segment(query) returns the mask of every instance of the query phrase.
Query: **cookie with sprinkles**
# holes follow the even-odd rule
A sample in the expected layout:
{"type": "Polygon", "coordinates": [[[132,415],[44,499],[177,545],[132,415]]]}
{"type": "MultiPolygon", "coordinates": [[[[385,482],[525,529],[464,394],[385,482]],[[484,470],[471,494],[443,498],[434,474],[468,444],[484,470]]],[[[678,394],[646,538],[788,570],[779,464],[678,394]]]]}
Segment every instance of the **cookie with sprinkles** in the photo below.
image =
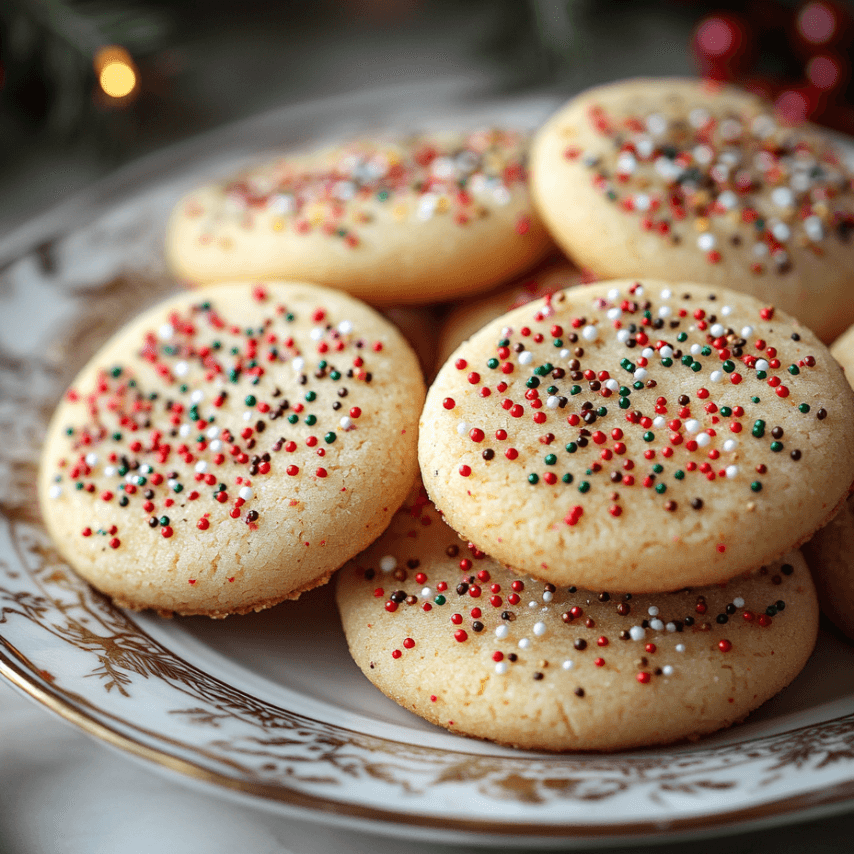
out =
{"type": "Polygon", "coordinates": [[[438,340],[437,368],[444,363],[459,344],[494,318],[524,304],[587,280],[584,273],[565,260],[565,259],[551,261],[514,283],[497,289],[487,294],[461,301],[452,306],[439,329],[438,340]]]}
{"type": "MultiPolygon", "coordinates": [[[[849,497],[839,514],[806,544],[804,552],[813,574],[822,611],[833,623],[854,640],[854,497],[849,497]]],[[[843,369],[850,383],[854,384],[854,326],[836,340],[831,347],[831,352],[843,369]]]]}
{"type": "Polygon", "coordinates": [[[420,135],[391,140],[365,139],[307,154],[280,157],[229,179],[197,189],[177,205],[168,227],[167,258],[174,272],[193,283],[202,284],[242,278],[273,276],[311,281],[345,290],[375,305],[425,304],[478,292],[514,277],[540,259],[553,245],[530,202],[527,178],[528,135],[511,130],[493,129],[464,133],[420,135]]]}
{"type": "Polygon", "coordinates": [[[812,126],[791,127],[776,116],[771,103],[734,88],[688,79],[635,79],[594,88],[574,98],[541,128],[532,147],[532,192],[540,213],[558,243],[578,263],[604,278],[646,276],[719,285],[750,293],[797,317],[828,342],[854,321],[854,303],[848,298],[854,283],[854,171],[843,152],[822,130],[812,126]]]}
{"type": "Polygon", "coordinates": [[[685,589],[675,593],[630,595],[563,587],[513,573],[463,541],[446,525],[423,491],[410,496],[382,537],[338,573],[336,596],[351,654],[368,679],[401,706],[450,731],[524,748],[542,750],[616,750],[696,738],[739,721],[792,681],[807,661],[816,640],[819,611],[809,571],[797,550],[752,575],[739,577],[724,585],[685,589]]]}
{"type": "Polygon", "coordinates": [[[720,582],[775,560],[810,537],[840,506],[854,479],[854,394],[825,346],[804,325],[747,295],[701,285],[626,280],[580,285],[522,307],[495,320],[460,346],[442,367],[428,393],[421,420],[419,455],[424,485],[453,528],[497,560],[548,581],[614,591],[655,592],[720,582]]]}
{"type": "Polygon", "coordinates": [[[206,294],[187,292],[150,309],[116,334],[81,371],[55,412],[47,433],[39,477],[39,495],[43,518],[60,552],[83,577],[122,606],[171,614],[204,614],[216,617],[262,609],[326,582],[334,571],[382,532],[410,489],[417,472],[415,435],[425,388],[416,356],[395,327],[367,306],[341,292],[303,283],[272,282],[228,285],[206,294]]]}

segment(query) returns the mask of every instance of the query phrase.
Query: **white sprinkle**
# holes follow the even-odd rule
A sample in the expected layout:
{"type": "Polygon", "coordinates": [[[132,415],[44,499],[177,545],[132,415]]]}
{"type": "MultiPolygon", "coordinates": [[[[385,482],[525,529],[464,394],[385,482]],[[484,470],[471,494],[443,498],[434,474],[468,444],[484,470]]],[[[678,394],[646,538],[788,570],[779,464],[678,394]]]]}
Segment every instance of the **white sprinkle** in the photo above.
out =
{"type": "Polygon", "coordinates": [[[254,493],[250,486],[243,486],[239,491],[238,496],[245,501],[246,501],[252,498],[254,493]]]}
{"type": "Polygon", "coordinates": [[[533,631],[534,635],[538,636],[543,636],[546,632],[547,628],[545,622],[538,622],[534,624],[532,631],[533,631]]]}
{"type": "Polygon", "coordinates": [[[352,199],[356,192],[356,185],[351,181],[342,181],[337,182],[334,186],[333,191],[334,195],[340,200],[346,201],[347,200],[352,199]]]}
{"type": "Polygon", "coordinates": [[[458,435],[462,436],[466,435],[469,431],[469,425],[464,421],[460,421],[457,426],[457,431],[458,435]]]}
{"type": "Polygon", "coordinates": [[[339,421],[339,425],[342,429],[347,430],[351,429],[353,425],[352,419],[348,416],[343,416],[339,421]]]}
{"type": "Polygon", "coordinates": [[[649,359],[655,356],[655,350],[649,347],[645,347],[641,354],[644,358],[649,359]]]}
{"type": "Polygon", "coordinates": [[[653,113],[648,116],[645,122],[648,132],[654,135],[659,135],[667,131],[668,123],[665,117],[658,113],[653,113]]]}
{"type": "Polygon", "coordinates": [[[298,373],[301,372],[304,367],[305,363],[303,357],[295,357],[291,363],[294,371],[298,373]]]}
{"type": "Polygon", "coordinates": [[[665,627],[667,631],[667,632],[672,633],[677,631],[677,627],[675,623],[671,622],[668,622],[665,627]]]}
{"type": "Polygon", "coordinates": [[[738,608],[740,608],[744,606],[745,602],[745,600],[741,597],[737,597],[733,599],[733,605],[738,608]]]}
{"type": "Polygon", "coordinates": [[[768,361],[764,359],[758,359],[755,365],[756,371],[763,371],[767,372],[770,366],[768,361]]]}
{"type": "Polygon", "coordinates": [[[737,440],[733,439],[727,439],[723,444],[723,450],[727,452],[734,450],[738,444],[737,440]]]}
{"type": "Polygon", "coordinates": [[[574,662],[571,660],[564,660],[561,666],[565,670],[571,670],[574,666],[574,662]]]}
{"type": "Polygon", "coordinates": [[[253,412],[250,410],[246,410],[243,414],[243,420],[247,422],[251,420],[255,417],[253,412]]]}
{"type": "Polygon", "coordinates": [[[651,200],[648,194],[641,194],[634,195],[633,199],[633,203],[636,210],[643,212],[648,210],[651,206],[651,200]]]}
{"type": "Polygon", "coordinates": [[[738,202],[738,197],[732,190],[726,190],[719,195],[717,201],[723,207],[729,210],[735,208],[738,202]]]}
{"type": "Polygon", "coordinates": [[[636,641],[640,641],[644,638],[646,634],[646,630],[641,626],[634,626],[629,630],[629,634],[632,640],[636,641]]]}
{"type": "Polygon", "coordinates": [[[505,674],[508,669],[508,663],[505,661],[501,661],[495,664],[495,670],[496,674],[501,675],[505,674]]]}
{"type": "Polygon", "coordinates": [[[709,377],[710,381],[714,383],[718,383],[722,381],[723,377],[723,372],[719,370],[716,370],[711,373],[709,377]]]}
{"type": "Polygon", "coordinates": [[[346,335],[352,332],[353,326],[352,322],[349,320],[344,320],[339,323],[337,328],[340,334],[346,335]]]}
{"type": "Polygon", "coordinates": [[[418,219],[422,221],[427,221],[433,217],[436,209],[438,199],[435,193],[427,193],[422,196],[418,203],[417,212],[418,219]]]}
{"type": "Polygon", "coordinates": [[[560,350],[559,354],[560,358],[564,359],[568,359],[571,355],[571,351],[566,348],[564,348],[560,350]]]}
{"type": "Polygon", "coordinates": [[[721,313],[724,317],[728,317],[732,313],[733,309],[731,305],[726,305],[721,308],[721,313]]]}
{"type": "Polygon", "coordinates": [[[685,645],[681,643],[675,646],[676,651],[681,653],[685,651],[685,645]]]}
{"type": "Polygon", "coordinates": [[[211,425],[205,433],[206,437],[211,440],[217,440],[219,436],[220,430],[216,425],[211,425]]]}
{"type": "Polygon", "coordinates": [[[645,380],[648,374],[647,370],[644,368],[637,368],[634,373],[634,377],[636,381],[641,381],[645,380]]]}
{"type": "Polygon", "coordinates": [[[691,110],[688,115],[688,120],[692,127],[696,128],[700,128],[706,125],[710,119],[710,114],[703,108],[698,107],[691,110]]]}
{"type": "Polygon", "coordinates": [[[518,355],[518,360],[520,365],[529,365],[533,360],[533,355],[531,351],[524,351],[518,355]]]}
{"type": "Polygon", "coordinates": [[[662,667],[662,675],[669,676],[673,674],[674,670],[671,665],[666,665],[662,667]]]}
{"type": "Polygon", "coordinates": [[[699,432],[702,428],[702,424],[699,420],[695,419],[690,419],[683,423],[687,431],[691,433],[695,433],[699,432]]]}
{"type": "Polygon", "coordinates": [[[317,326],[312,328],[309,333],[310,337],[313,341],[321,341],[325,334],[325,328],[317,326]]]}
{"type": "Polygon", "coordinates": [[[141,464],[139,471],[143,475],[151,473],[153,469],[150,465],[146,464],[141,464]]]}
{"type": "Polygon", "coordinates": [[[617,158],[616,169],[618,173],[628,174],[633,172],[637,166],[637,162],[634,156],[628,152],[624,152],[617,158]]]}
{"type": "Polygon", "coordinates": [[[537,602],[532,600],[533,601],[529,601],[528,606],[530,608],[535,608],[539,605],[538,604],[537,602]]]}
{"type": "Polygon", "coordinates": [[[584,340],[588,342],[594,342],[598,337],[598,330],[596,326],[592,325],[588,325],[582,328],[581,336],[584,340]]]}
{"type": "Polygon", "coordinates": [[[697,356],[701,354],[703,347],[699,344],[694,343],[690,348],[690,352],[693,356],[697,356]]]}
{"type": "Polygon", "coordinates": [[[706,232],[701,234],[700,234],[697,240],[697,247],[703,251],[710,251],[716,246],[716,239],[713,234],[706,232]]]}
{"type": "Polygon", "coordinates": [[[660,297],[666,300],[672,298],[672,291],[668,288],[661,290],[660,297]]]}
{"type": "Polygon", "coordinates": [[[607,311],[606,316],[610,321],[618,320],[622,315],[622,309],[618,307],[613,307],[607,311]]]}
{"type": "Polygon", "coordinates": [[[725,473],[728,478],[732,478],[736,477],[739,471],[738,467],[735,465],[726,466],[725,473]]]}
{"type": "Polygon", "coordinates": [[[768,114],[763,114],[756,117],[752,123],[752,129],[753,133],[762,138],[766,137],[774,133],[776,125],[772,118],[768,114]]]}
{"type": "Polygon", "coordinates": [[[528,649],[531,645],[531,641],[527,638],[522,638],[518,643],[518,647],[521,649],[528,649]]]}
{"type": "Polygon", "coordinates": [[[179,435],[182,437],[186,437],[190,435],[191,431],[191,426],[185,423],[180,426],[179,431],[179,435]]]}
{"type": "Polygon", "coordinates": [[[808,238],[815,242],[822,240],[824,237],[824,229],[822,221],[818,216],[812,215],[803,220],[803,226],[808,238]]]}
{"type": "Polygon", "coordinates": [[[103,473],[105,477],[113,477],[116,473],[116,468],[112,466],[105,466],[103,473]]]}
{"type": "Polygon", "coordinates": [[[669,358],[673,356],[673,349],[668,345],[664,345],[659,352],[661,358],[669,358]]]}
{"type": "Polygon", "coordinates": [[[664,630],[665,626],[662,620],[657,618],[650,621],[650,628],[656,631],[660,631],[664,630]]]}
{"type": "Polygon", "coordinates": [[[189,367],[188,363],[185,361],[181,361],[176,363],[174,367],[174,372],[177,376],[182,377],[188,373],[189,367]]]}
{"type": "Polygon", "coordinates": [[[171,338],[174,334],[174,328],[172,325],[167,323],[162,325],[158,330],[158,334],[161,339],[167,339],[171,338]]]}
{"type": "Polygon", "coordinates": [[[713,150],[708,145],[697,145],[691,152],[694,159],[698,164],[705,165],[711,163],[714,156],[713,150]]]}
{"type": "Polygon", "coordinates": [[[433,594],[432,588],[428,587],[424,587],[421,591],[421,596],[424,598],[432,598],[433,594]]]}
{"type": "Polygon", "coordinates": [[[504,624],[498,626],[495,630],[495,636],[499,639],[506,638],[509,632],[508,626],[504,624]]]}
{"type": "Polygon", "coordinates": [[[512,197],[508,188],[503,186],[498,186],[493,191],[492,195],[495,203],[501,206],[508,205],[512,197]]]}
{"type": "Polygon", "coordinates": [[[711,438],[708,433],[702,432],[697,435],[695,440],[699,447],[705,447],[709,445],[711,441],[711,438]]]}
{"type": "Polygon", "coordinates": [[[558,396],[551,395],[547,398],[546,405],[548,409],[554,409],[558,408],[560,400],[558,396]]]}
{"type": "Polygon", "coordinates": [[[607,292],[607,298],[611,301],[615,301],[620,298],[620,293],[619,289],[613,288],[607,292]]]}
{"type": "Polygon", "coordinates": [[[191,392],[190,399],[191,403],[196,404],[200,403],[204,398],[204,393],[201,389],[191,392]]]}
{"type": "Polygon", "coordinates": [[[49,490],[49,494],[50,498],[55,499],[59,498],[62,493],[62,487],[58,484],[53,484],[49,490]]]}
{"type": "Polygon", "coordinates": [[[553,599],[553,593],[547,590],[545,590],[542,595],[543,602],[550,603],[553,599]]]}
{"type": "Polygon", "coordinates": [[[379,566],[382,572],[387,573],[392,572],[397,566],[397,559],[392,555],[386,555],[380,559],[379,566]]]}
{"type": "Polygon", "coordinates": [[[645,137],[640,137],[635,140],[635,148],[638,155],[643,159],[648,159],[654,151],[654,143],[649,137],[643,136],[645,137]]]}
{"type": "Polygon", "coordinates": [[[613,392],[619,391],[620,385],[614,378],[610,378],[604,382],[603,386],[613,392]]]}
{"type": "Polygon", "coordinates": [[[659,609],[658,607],[653,605],[648,608],[648,614],[651,616],[657,616],[659,613],[659,609]]]}
{"type": "Polygon", "coordinates": [[[662,416],[658,415],[653,420],[653,427],[658,429],[664,426],[667,420],[662,416]]]}
{"type": "Polygon", "coordinates": [[[710,328],[710,334],[715,338],[725,335],[726,329],[722,324],[716,323],[710,328]]]}
{"type": "Polygon", "coordinates": [[[89,452],[91,453],[86,454],[85,459],[86,464],[91,467],[95,466],[98,462],[98,456],[93,452],[89,452]]]}
{"type": "Polygon", "coordinates": [[[616,336],[617,340],[621,343],[627,341],[630,336],[630,332],[624,328],[617,331],[616,336]]]}
{"type": "Polygon", "coordinates": [[[752,335],[754,331],[754,327],[747,325],[742,328],[740,333],[742,337],[746,338],[752,335]]]}
{"type": "Polygon", "coordinates": [[[782,222],[776,222],[771,228],[771,233],[778,241],[783,242],[787,241],[791,235],[791,231],[788,225],[782,222]]]}
{"type": "Polygon", "coordinates": [[[781,186],[775,188],[771,193],[771,199],[773,203],[779,207],[787,208],[792,206],[794,203],[794,193],[787,187],[781,186]]]}
{"type": "Polygon", "coordinates": [[[205,460],[201,460],[196,463],[195,468],[196,473],[204,473],[208,469],[208,464],[205,460]]]}

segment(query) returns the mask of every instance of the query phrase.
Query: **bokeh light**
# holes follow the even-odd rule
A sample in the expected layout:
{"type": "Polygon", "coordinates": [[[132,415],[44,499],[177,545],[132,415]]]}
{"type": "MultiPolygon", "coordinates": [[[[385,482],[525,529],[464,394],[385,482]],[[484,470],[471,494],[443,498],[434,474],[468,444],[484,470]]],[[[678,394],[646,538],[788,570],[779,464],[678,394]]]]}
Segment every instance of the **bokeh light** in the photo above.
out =
{"type": "Polygon", "coordinates": [[[796,25],[799,33],[807,42],[817,45],[826,44],[832,40],[837,28],[837,17],[836,12],[830,4],[823,2],[810,2],[805,5],[798,14],[796,25]]]}
{"type": "Polygon", "coordinates": [[[115,99],[121,99],[125,98],[134,92],[138,83],[138,73],[129,52],[120,46],[111,45],[100,49],[94,57],[93,63],[98,79],[99,86],[106,95],[115,99]]]}

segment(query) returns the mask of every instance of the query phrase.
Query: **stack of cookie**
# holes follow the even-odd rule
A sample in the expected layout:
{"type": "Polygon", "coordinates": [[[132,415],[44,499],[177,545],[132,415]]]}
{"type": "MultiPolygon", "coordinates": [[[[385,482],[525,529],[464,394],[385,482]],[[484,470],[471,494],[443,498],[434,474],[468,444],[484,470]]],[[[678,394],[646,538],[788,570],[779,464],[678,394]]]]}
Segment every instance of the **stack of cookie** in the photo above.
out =
{"type": "Polygon", "coordinates": [[[372,682],[401,705],[452,731],[536,750],[613,750],[698,737],[741,719],[795,678],[813,650],[818,627],[817,595],[799,547],[840,510],[854,481],[854,393],[824,344],[854,320],[852,175],[817,133],[780,126],[757,98],[688,81],[634,81],[591,91],[574,100],[537,133],[532,150],[532,195],[528,197],[527,137],[508,129],[359,142],[298,157],[279,158],[191,194],[177,206],[170,223],[166,257],[190,290],[145,314],[110,340],[74,382],[52,420],[41,469],[40,494],[46,523],[63,555],[86,578],[122,606],[218,617],[265,608],[324,583],[341,567],[336,597],[353,658],[372,682]],[[424,398],[437,354],[442,365],[424,398]]]}

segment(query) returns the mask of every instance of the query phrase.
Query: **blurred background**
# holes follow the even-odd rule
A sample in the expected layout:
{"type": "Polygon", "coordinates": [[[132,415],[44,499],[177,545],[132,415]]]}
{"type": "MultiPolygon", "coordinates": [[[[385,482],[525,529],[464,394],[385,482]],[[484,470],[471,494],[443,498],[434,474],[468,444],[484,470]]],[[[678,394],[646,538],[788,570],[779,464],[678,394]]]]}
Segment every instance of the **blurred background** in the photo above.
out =
{"type": "Polygon", "coordinates": [[[450,77],[469,79],[490,95],[548,90],[572,93],[597,82],[642,74],[697,74],[734,81],[768,94],[790,118],[809,119],[854,135],[854,100],[850,72],[854,9],[851,0],[711,0],[267,0],[0,0],[0,234],[130,160],[192,135],[269,108],[376,86],[450,77]]]}

